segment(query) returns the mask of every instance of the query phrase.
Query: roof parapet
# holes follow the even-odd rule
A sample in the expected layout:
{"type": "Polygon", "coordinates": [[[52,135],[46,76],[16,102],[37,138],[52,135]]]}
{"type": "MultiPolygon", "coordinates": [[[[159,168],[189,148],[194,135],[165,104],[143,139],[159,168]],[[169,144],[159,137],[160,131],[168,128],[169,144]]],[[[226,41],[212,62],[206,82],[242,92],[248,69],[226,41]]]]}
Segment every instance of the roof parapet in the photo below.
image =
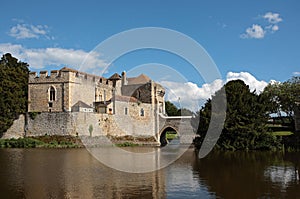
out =
{"type": "Polygon", "coordinates": [[[43,78],[49,77],[48,76],[48,71],[40,71],[40,76],[38,77],[43,78]]]}

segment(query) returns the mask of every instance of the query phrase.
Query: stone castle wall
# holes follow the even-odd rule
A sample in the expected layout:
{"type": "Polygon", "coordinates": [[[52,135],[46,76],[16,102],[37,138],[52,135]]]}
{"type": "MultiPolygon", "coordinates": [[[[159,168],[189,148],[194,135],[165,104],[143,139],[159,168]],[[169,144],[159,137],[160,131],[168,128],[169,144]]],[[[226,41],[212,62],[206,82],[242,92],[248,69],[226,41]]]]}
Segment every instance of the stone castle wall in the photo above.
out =
{"type": "MultiPolygon", "coordinates": [[[[28,117],[26,136],[62,135],[83,136],[105,136],[120,137],[124,136],[141,137],[155,137],[154,128],[154,120],[153,111],[150,104],[142,104],[122,102],[118,102],[116,105],[116,110],[119,114],[114,115],[110,114],[101,114],[78,112],[43,112],[38,114],[33,118],[28,117]],[[144,111],[144,116],[139,115],[142,108],[144,111]],[[125,107],[128,107],[127,115],[124,114],[125,107]]],[[[25,133],[25,118],[22,114],[19,119],[15,121],[11,128],[6,132],[2,138],[24,137],[25,133]]]]}
{"type": "Polygon", "coordinates": [[[155,136],[154,121],[154,111],[151,104],[140,104],[132,102],[117,102],[116,105],[116,114],[112,116],[114,121],[113,122],[115,127],[114,130],[109,129],[103,128],[103,129],[108,131],[110,135],[119,136],[119,133],[121,133],[124,135],[129,135],[139,137],[144,137],[155,136]],[[125,108],[127,108],[127,116],[125,113],[125,108]],[[142,117],[141,113],[143,109],[143,115],[142,117]],[[122,132],[118,130],[119,129],[123,130],[122,131],[122,132]]]}
{"type": "Polygon", "coordinates": [[[69,69],[63,69],[58,71],[51,71],[49,76],[47,71],[41,71],[38,77],[36,72],[29,73],[28,91],[28,101],[29,99],[28,110],[30,112],[50,112],[54,112],[71,111],[72,106],[79,101],[82,101],[91,106],[92,106],[97,96],[95,94],[96,87],[100,81],[100,79],[103,79],[103,85],[101,85],[106,91],[106,97],[108,101],[112,96],[112,82],[107,80],[104,78],[69,69]],[[51,101],[52,107],[49,106],[49,90],[51,87],[55,88],[55,100],[51,101]]]}
{"type": "Polygon", "coordinates": [[[36,118],[28,120],[28,127],[26,135],[29,136],[57,135],[61,135],[84,136],[100,136],[104,135],[102,130],[99,124],[99,118],[97,114],[80,112],[67,112],[55,113],[51,112],[51,113],[44,112],[37,115],[36,118]]]}
{"type": "Polygon", "coordinates": [[[47,84],[30,84],[29,87],[29,94],[28,111],[31,112],[48,112],[49,110],[49,104],[48,106],[49,100],[49,92],[48,90],[52,87],[54,87],[56,91],[56,100],[52,102],[52,106],[51,111],[54,112],[58,112],[63,111],[63,107],[64,99],[63,100],[64,94],[63,96],[64,84],[62,83],[51,83],[47,84]]]}

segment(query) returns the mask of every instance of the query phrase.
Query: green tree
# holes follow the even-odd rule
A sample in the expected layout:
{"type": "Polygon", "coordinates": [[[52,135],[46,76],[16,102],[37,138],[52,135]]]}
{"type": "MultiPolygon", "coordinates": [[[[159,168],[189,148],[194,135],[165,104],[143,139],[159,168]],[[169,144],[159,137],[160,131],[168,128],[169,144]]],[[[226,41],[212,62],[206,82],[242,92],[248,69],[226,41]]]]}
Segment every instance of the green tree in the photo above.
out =
{"type": "Polygon", "coordinates": [[[19,114],[25,113],[27,109],[27,104],[28,82],[28,72],[29,74],[28,64],[20,61],[11,55],[12,54],[6,53],[8,54],[3,55],[0,61],[0,77],[1,81],[0,92],[1,93],[0,98],[0,136],[11,126],[14,120],[18,118],[19,114]]]}
{"type": "Polygon", "coordinates": [[[181,116],[192,116],[194,113],[190,110],[186,108],[182,108],[178,110],[178,114],[181,116]]]}
{"type": "Polygon", "coordinates": [[[190,110],[186,108],[184,108],[178,109],[172,102],[168,101],[165,102],[165,107],[167,115],[170,116],[192,116],[193,114],[194,113],[190,110]]]}
{"type": "MultiPolygon", "coordinates": [[[[267,124],[268,115],[266,112],[267,107],[266,106],[263,98],[259,95],[255,94],[255,92],[251,92],[248,86],[241,80],[235,80],[227,83],[224,87],[225,87],[227,103],[226,112],[226,118],[221,135],[217,143],[217,148],[236,150],[243,150],[248,149],[252,150],[259,149],[270,149],[279,145],[275,137],[267,133],[266,122],[267,124]]],[[[207,132],[211,116],[211,99],[209,99],[197,114],[199,119],[199,126],[197,132],[200,136],[199,142],[202,142],[207,132]]],[[[222,92],[216,92],[212,99],[218,98],[219,95],[222,95],[222,92]]]]}
{"type": "MultiPolygon", "coordinates": [[[[293,126],[294,122],[294,111],[297,106],[297,102],[299,102],[300,98],[300,77],[294,77],[289,80],[285,82],[281,83],[277,82],[268,84],[268,86],[264,89],[263,94],[262,94],[268,104],[268,110],[269,114],[275,114],[280,118],[284,118],[281,116],[286,115],[286,117],[289,121],[290,125],[293,126]]],[[[284,122],[283,119],[282,122],[284,122]]]]}
{"type": "Polygon", "coordinates": [[[179,116],[180,114],[179,110],[178,109],[172,102],[168,101],[166,101],[165,104],[165,109],[168,116],[179,116]]]}

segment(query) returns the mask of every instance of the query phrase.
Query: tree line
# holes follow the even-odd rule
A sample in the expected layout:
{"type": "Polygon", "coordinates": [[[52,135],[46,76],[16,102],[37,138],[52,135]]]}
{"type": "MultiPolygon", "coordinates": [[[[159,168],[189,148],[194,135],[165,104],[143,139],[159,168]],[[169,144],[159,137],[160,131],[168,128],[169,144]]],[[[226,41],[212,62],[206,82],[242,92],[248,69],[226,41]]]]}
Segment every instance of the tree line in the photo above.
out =
{"type": "MultiPolygon", "coordinates": [[[[284,134],[289,132],[294,133],[288,140],[292,140],[299,147],[300,143],[300,139],[295,132],[295,124],[294,113],[296,108],[299,108],[300,96],[300,77],[294,77],[284,83],[272,82],[265,87],[264,91],[258,94],[256,91],[250,91],[249,87],[241,80],[234,80],[227,83],[209,99],[205,103],[198,112],[195,113],[192,123],[195,128],[196,132],[199,136],[194,141],[195,147],[200,147],[207,133],[210,123],[212,112],[212,101],[216,100],[225,94],[220,90],[225,89],[226,99],[226,117],[223,129],[215,147],[220,149],[231,150],[273,150],[281,148],[287,139],[284,134]]],[[[180,115],[181,111],[174,105],[170,102],[166,102],[166,111],[168,115],[180,115]]],[[[214,111],[218,114],[218,110],[214,111]]]]}

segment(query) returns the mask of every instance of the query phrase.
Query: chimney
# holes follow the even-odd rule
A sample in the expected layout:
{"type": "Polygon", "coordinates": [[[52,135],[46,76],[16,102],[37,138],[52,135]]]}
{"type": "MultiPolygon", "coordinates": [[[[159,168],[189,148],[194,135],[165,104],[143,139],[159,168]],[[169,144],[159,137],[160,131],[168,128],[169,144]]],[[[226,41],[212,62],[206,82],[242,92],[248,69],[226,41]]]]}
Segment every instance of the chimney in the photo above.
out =
{"type": "Polygon", "coordinates": [[[126,72],[124,70],[122,73],[122,86],[124,85],[128,85],[127,84],[126,72]]]}

